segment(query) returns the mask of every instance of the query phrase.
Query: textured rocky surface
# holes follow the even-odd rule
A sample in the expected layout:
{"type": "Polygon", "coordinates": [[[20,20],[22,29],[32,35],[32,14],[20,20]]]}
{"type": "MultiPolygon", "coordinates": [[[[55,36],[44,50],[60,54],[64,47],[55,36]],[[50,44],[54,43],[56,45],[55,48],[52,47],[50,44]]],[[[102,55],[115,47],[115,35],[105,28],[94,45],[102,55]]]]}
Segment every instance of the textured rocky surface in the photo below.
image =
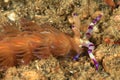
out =
{"type": "MultiPolygon", "coordinates": [[[[70,58],[66,56],[63,58],[58,58],[52,57],[52,56],[47,59],[44,59],[33,61],[28,65],[19,66],[17,67],[13,67],[9,68],[6,72],[0,72],[0,80],[120,80],[120,28],[120,7],[117,8],[112,11],[114,12],[112,12],[110,7],[104,2],[101,1],[103,0],[4,0],[0,1],[0,18],[1,18],[0,22],[1,24],[5,22],[6,21],[12,21],[16,23],[17,24],[19,24],[19,19],[23,17],[34,21],[40,24],[47,23],[51,24],[54,27],[65,33],[72,35],[73,33],[70,27],[71,26],[70,22],[70,18],[72,13],[75,12],[77,13],[81,21],[82,28],[81,29],[81,35],[85,33],[86,29],[92,20],[96,17],[99,12],[102,12],[104,16],[103,17],[101,21],[95,26],[94,31],[92,36],[93,37],[89,40],[94,43],[96,47],[94,52],[95,56],[99,62],[100,66],[98,71],[95,70],[94,66],[86,52],[82,53],[78,61],[74,61],[70,58]]],[[[0,26],[0,31],[2,31],[1,27],[0,26]]],[[[120,0],[115,0],[118,1],[120,0]]]]}

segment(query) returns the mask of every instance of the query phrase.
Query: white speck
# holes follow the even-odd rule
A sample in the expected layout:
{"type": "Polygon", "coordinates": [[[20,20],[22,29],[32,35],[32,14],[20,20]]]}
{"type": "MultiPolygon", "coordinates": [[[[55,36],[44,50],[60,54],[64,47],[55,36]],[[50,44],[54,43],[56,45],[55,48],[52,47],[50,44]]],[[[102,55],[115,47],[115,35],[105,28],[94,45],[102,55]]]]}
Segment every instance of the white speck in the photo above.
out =
{"type": "Polygon", "coordinates": [[[15,21],[17,16],[14,12],[11,13],[7,15],[9,16],[7,16],[11,21],[15,21]]]}
{"type": "Polygon", "coordinates": [[[35,66],[37,70],[40,70],[39,66],[36,64],[35,66]]]}
{"type": "Polygon", "coordinates": [[[49,22],[53,23],[53,21],[51,19],[49,22]]]}
{"type": "Polygon", "coordinates": [[[5,3],[8,3],[10,1],[8,0],[4,0],[5,3]]]}
{"type": "Polygon", "coordinates": [[[75,72],[72,71],[68,71],[73,74],[75,72]]]}
{"type": "Polygon", "coordinates": [[[94,23],[90,23],[90,26],[94,26],[94,23]]]}
{"type": "Polygon", "coordinates": [[[93,28],[94,33],[95,32],[99,32],[98,28],[95,26],[93,28]]]}

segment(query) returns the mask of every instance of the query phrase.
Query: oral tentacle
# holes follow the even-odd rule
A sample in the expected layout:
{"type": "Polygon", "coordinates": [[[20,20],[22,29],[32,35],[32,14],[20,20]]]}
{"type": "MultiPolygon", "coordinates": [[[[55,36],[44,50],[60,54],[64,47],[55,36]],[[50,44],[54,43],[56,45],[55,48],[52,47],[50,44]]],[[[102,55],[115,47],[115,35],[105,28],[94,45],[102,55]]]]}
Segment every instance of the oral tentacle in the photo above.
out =
{"type": "Polygon", "coordinates": [[[101,18],[103,14],[101,14],[95,18],[90,24],[86,33],[85,38],[89,38],[88,39],[90,38],[92,34],[93,28],[96,24],[101,18]]]}
{"type": "Polygon", "coordinates": [[[81,46],[84,46],[88,48],[88,53],[91,60],[93,60],[94,64],[96,68],[97,71],[99,66],[99,65],[93,54],[93,51],[95,47],[93,43],[87,40],[88,41],[83,42],[83,45],[81,46]]]}
{"type": "MultiPolygon", "coordinates": [[[[93,31],[93,28],[101,18],[103,14],[98,14],[100,15],[96,17],[90,24],[87,31],[86,32],[85,37],[84,35],[84,40],[80,39],[80,35],[81,36],[79,31],[80,25],[80,21],[77,15],[75,14],[73,14],[74,25],[73,23],[73,26],[75,27],[72,28],[75,35],[73,36],[76,37],[81,41],[79,41],[80,43],[79,47],[82,48],[80,47],[84,46],[88,48],[88,53],[90,57],[91,60],[93,61],[97,71],[99,66],[99,65],[93,54],[93,51],[95,47],[93,43],[88,40],[91,36],[93,31]]],[[[78,60],[78,59],[80,55],[80,53],[77,54],[77,55],[73,57],[74,60],[78,60]]]]}

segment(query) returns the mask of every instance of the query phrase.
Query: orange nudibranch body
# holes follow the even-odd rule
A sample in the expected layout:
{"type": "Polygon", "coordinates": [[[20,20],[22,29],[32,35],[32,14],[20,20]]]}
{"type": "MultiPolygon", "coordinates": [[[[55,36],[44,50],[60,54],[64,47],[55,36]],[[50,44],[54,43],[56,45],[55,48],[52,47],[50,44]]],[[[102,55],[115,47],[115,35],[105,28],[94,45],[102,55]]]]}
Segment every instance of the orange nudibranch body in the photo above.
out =
{"type": "MultiPolygon", "coordinates": [[[[12,66],[14,66],[24,64],[28,64],[31,60],[38,59],[46,58],[50,56],[51,55],[56,56],[54,57],[60,56],[64,56],[68,54],[71,50],[77,53],[79,51],[79,47],[76,43],[74,39],[75,38],[70,37],[70,36],[65,34],[54,28],[49,25],[44,25],[40,26],[35,23],[27,21],[25,21],[21,22],[21,24],[22,29],[18,31],[15,29],[14,28],[14,24],[12,28],[11,25],[7,24],[2,26],[5,28],[5,29],[3,33],[2,34],[4,35],[3,39],[0,40],[0,69],[6,69],[12,66]],[[18,32],[16,35],[16,32],[17,31],[18,32]],[[7,28],[8,26],[8,30],[7,28]],[[10,28],[12,29],[9,29],[10,28]]],[[[0,35],[1,38],[3,36],[1,35],[0,35]]]]}

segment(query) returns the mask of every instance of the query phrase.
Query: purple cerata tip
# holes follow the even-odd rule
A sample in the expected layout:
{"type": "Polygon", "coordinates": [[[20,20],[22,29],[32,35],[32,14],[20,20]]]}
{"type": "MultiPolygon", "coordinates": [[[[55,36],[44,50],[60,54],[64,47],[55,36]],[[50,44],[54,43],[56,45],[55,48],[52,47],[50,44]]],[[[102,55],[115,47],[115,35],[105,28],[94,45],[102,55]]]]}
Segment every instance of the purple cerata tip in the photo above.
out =
{"type": "Polygon", "coordinates": [[[91,25],[87,28],[89,29],[93,29],[93,26],[91,25]]]}
{"type": "Polygon", "coordinates": [[[93,46],[95,45],[91,43],[90,45],[89,43],[89,47],[93,46]]]}
{"type": "Polygon", "coordinates": [[[73,13],[73,16],[78,16],[78,14],[77,13],[73,13]]]}
{"type": "Polygon", "coordinates": [[[93,60],[96,70],[98,70],[99,65],[97,61],[94,59],[93,60]]]}
{"type": "Polygon", "coordinates": [[[91,54],[92,50],[93,49],[88,49],[88,53],[91,54]]]}
{"type": "Polygon", "coordinates": [[[92,35],[88,32],[85,34],[88,36],[92,35]]]}
{"type": "Polygon", "coordinates": [[[73,26],[70,26],[70,28],[74,28],[76,26],[71,25],[73,26]]]}
{"type": "Polygon", "coordinates": [[[95,25],[97,23],[97,19],[94,19],[93,22],[95,25]]]}
{"type": "Polygon", "coordinates": [[[99,64],[97,64],[95,65],[96,69],[97,71],[99,67],[99,64]]]}
{"type": "Polygon", "coordinates": [[[77,54],[73,59],[73,60],[77,61],[80,55],[81,54],[77,54]]]}

